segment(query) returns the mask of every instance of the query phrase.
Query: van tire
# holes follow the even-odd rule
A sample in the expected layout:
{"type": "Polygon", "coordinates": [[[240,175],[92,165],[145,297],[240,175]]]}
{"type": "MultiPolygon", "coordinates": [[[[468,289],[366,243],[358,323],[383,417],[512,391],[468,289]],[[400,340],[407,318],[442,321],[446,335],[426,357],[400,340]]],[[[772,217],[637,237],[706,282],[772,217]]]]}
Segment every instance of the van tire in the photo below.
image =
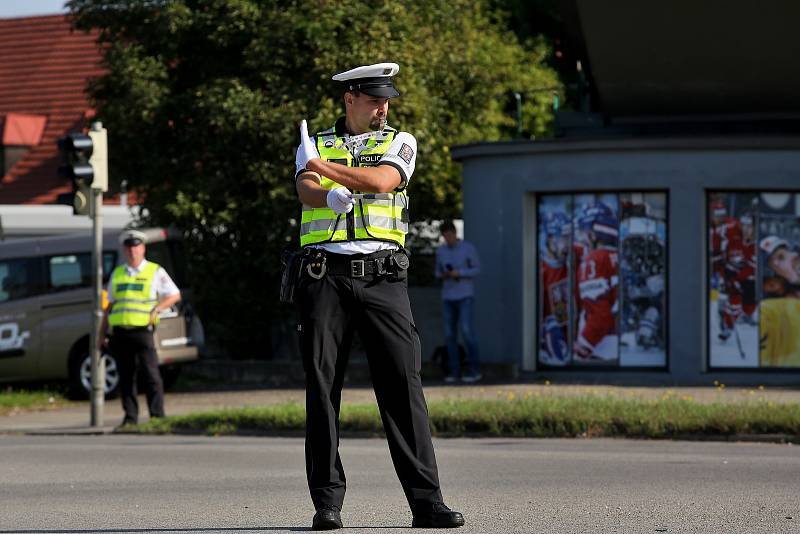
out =
{"type": "MultiPolygon", "coordinates": [[[[83,346],[83,350],[74,351],[70,358],[69,367],[69,385],[70,397],[74,399],[89,399],[91,390],[90,377],[90,355],[88,352],[88,347],[83,346]]],[[[106,369],[105,399],[111,399],[117,397],[119,393],[119,369],[116,361],[114,357],[105,350],[102,355],[105,361],[106,369]]]]}

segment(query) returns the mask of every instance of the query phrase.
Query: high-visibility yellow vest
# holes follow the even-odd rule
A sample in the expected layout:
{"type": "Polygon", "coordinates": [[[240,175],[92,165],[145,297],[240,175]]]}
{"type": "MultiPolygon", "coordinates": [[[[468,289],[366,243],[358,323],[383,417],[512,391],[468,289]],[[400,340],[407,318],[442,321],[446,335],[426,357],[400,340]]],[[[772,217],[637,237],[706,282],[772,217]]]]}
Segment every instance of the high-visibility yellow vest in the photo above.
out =
{"type": "MultiPolygon", "coordinates": [[[[301,246],[321,243],[366,240],[376,240],[392,242],[403,247],[409,224],[408,208],[409,202],[405,189],[392,191],[390,200],[362,199],[357,200],[353,209],[348,214],[338,214],[328,207],[313,208],[304,204],[302,210],[300,237],[301,246]]],[[[360,151],[357,159],[343,144],[346,138],[337,135],[335,127],[316,135],[317,147],[321,159],[352,167],[375,166],[391,145],[397,132],[394,128],[387,127],[375,138],[369,139],[364,149],[360,151]]],[[[328,191],[341,185],[322,175],[320,185],[328,191]]]]}
{"type": "MultiPolygon", "coordinates": [[[[142,327],[150,325],[150,313],[157,304],[157,299],[151,296],[151,290],[159,265],[148,261],[142,270],[134,276],[129,275],[125,265],[117,266],[111,276],[112,287],[111,300],[113,300],[113,306],[109,314],[109,322],[110,326],[131,327],[142,327]]],[[[158,323],[158,316],[154,321],[158,323]]]]}

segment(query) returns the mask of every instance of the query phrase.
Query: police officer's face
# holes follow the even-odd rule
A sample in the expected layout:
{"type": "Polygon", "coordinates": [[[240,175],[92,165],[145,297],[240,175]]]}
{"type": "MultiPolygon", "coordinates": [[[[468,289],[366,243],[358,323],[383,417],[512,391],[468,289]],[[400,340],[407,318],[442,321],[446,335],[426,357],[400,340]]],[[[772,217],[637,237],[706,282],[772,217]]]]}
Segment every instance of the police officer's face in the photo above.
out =
{"type": "Polygon", "coordinates": [[[145,252],[145,245],[142,243],[135,245],[125,245],[124,250],[125,256],[128,264],[134,267],[138,266],[144,258],[145,252]]]}
{"type": "Polygon", "coordinates": [[[349,126],[356,131],[351,132],[357,134],[381,130],[385,127],[388,114],[388,99],[383,97],[378,97],[360,93],[347,92],[345,98],[345,100],[349,126]]]}
{"type": "Polygon", "coordinates": [[[788,250],[787,248],[782,246],[777,249],[769,258],[768,263],[769,267],[777,274],[787,280],[791,284],[800,285],[800,257],[796,252],[788,250]]]}

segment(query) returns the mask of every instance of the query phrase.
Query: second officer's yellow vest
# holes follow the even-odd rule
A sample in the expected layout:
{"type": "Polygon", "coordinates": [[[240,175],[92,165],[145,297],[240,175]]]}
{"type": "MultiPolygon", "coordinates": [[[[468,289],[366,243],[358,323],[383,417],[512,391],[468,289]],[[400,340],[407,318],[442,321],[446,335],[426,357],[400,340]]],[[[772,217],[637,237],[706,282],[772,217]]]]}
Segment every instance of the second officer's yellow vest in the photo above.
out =
{"type": "Polygon", "coordinates": [[[157,304],[157,299],[151,296],[151,290],[159,265],[152,262],[147,262],[142,270],[136,275],[129,275],[125,265],[121,265],[115,268],[111,276],[113,306],[109,316],[109,322],[110,326],[131,327],[143,327],[149,325],[151,311],[157,304]]]}
{"type": "MultiPolygon", "coordinates": [[[[373,200],[363,199],[357,200],[353,210],[346,214],[338,214],[328,207],[313,208],[303,204],[300,237],[300,246],[329,242],[368,240],[377,240],[393,242],[403,246],[408,229],[408,195],[403,191],[394,190],[390,200],[373,200]]],[[[374,166],[387,151],[397,132],[393,128],[387,127],[375,138],[369,139],[365,148],[358,153],[358,159],[343,145],[347,138],[337,135],[335,127],[317,134],[317,148],[321,159],[353,167],[374,166]]],[[[329,191],[341,185],[322,175],[321,186],[329,191]]]]}

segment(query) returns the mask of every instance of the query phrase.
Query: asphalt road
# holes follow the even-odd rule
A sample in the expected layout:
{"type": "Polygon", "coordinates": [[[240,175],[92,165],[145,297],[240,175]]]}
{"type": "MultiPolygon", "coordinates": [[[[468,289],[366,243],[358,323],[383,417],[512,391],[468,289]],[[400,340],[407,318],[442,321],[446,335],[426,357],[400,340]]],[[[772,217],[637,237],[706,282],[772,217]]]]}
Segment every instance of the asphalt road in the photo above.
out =
{"type": "MultiPolygon", "coordinates": [[[[580,533],[695,532],[787,533],[800,531],[800,448],[792,445],[695,442],[608,440],[458,439],[435,441],[446,502],[465,513],[467,525],[458,532],[580,533]]],[[[292,532],[308,530],[313,511],[305,487],[302,439],[275,438],[102,435],[98,436],[42,436],[0,435],[0,534],[12,532],[42,533],[195,532],[207,533],[292,532]]],[[[384,439],[344,439],[341,447],[349,488],[342,516],[346,526],[364,532],[389,532],[410,526],[411,516],[391,466],[384,439]]]]}

